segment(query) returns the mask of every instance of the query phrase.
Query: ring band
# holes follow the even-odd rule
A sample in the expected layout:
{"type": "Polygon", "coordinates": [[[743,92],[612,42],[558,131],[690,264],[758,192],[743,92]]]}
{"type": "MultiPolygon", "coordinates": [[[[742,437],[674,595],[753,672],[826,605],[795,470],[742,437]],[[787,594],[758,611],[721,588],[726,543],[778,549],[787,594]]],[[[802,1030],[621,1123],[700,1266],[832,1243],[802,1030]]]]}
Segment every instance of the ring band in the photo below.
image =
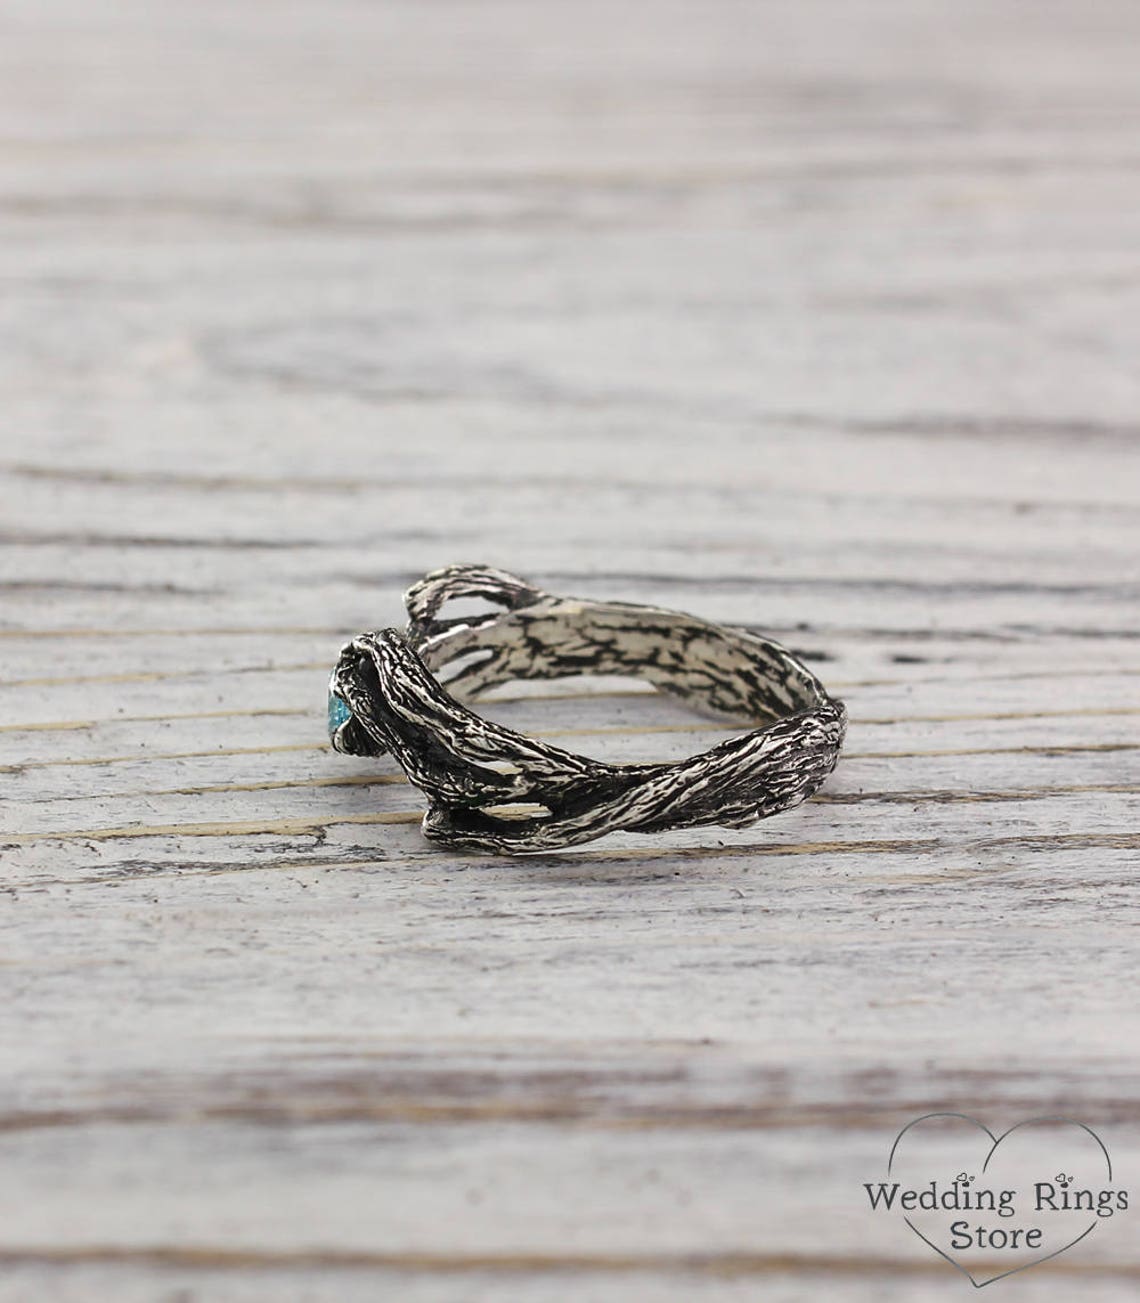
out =
{"type": "Polygon", "coordinates": [[[404,594],[410,620],[405,631],[389,628],[361,634],[345,645],[329,681],[329,735],[335,751],[377,757],[389,751],[430,803],[421,827],[426,838],[452,847],[510,853],[552,850],[585,842],[617,830],[645,833],[706,825],[739,828],[799,804],[813,794],[836,765],[846,728],[847,710],[789,650],[742,627],[715,625],[690,615],[648,605],[557,597],[497,568],[454,564],[429,573],[404,594]],[[511,680],[556,678],[582,674],[634,675],[704,711],[763,723],[694,757],[671,763],[607,763],[557,748],[481,717],[461,703],[511,680]],[[480,597],[504,609],[440,619],[446,601],[480,597]]]}

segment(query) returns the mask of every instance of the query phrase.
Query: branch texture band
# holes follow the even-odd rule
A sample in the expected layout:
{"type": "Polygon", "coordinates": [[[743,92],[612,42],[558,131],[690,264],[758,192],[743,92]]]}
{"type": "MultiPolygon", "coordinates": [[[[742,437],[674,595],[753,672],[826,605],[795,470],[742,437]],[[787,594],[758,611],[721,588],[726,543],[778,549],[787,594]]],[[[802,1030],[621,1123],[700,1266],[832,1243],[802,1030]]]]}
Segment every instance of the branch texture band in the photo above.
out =
{"type": "Polygon", "coordinates": [[[836,765],[846,728],[846,709],[792,653],[778,643],[742,628],[716,625],[687,614],[648,605],[556,597],[504,571],[477,565],[453,565],[430,572],[404,594],[410,620],[404,632],[391,628],[360,634],[345,646],[330,678],[329,734],[336,751],[377,757],[389,751],[430,803],[422,824],[425,837],[450,846],[513,854],[575,845],[618,830],[646,833],[705,825],[740,827],[797,805],[813,794],[836,765]],[[551,679],[583,674],[636,676],[707,713],[763,725],[674,763],[608,763],[569,752],[480,717],[462,703],[511,680],[551,679]],[[501,609],[440,619],[446,601],[480,597],[501,609]]]}

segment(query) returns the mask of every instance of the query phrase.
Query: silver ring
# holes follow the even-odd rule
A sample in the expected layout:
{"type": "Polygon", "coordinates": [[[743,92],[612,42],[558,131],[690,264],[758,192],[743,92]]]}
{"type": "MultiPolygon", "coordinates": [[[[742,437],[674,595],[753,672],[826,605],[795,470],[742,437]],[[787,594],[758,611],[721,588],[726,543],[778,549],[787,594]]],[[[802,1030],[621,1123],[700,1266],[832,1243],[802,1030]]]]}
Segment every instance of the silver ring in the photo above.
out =
{"type": "Polygon", "coordinates": [[[456,564],[430,572],[404,594],[410,620],[405,631],[389,628],[360,634],[345,645],[329,681],[329,734],[334,750],[374,757],[390,753],[430,802],[421,827],[425,837],[448,846],[502,853],[547,851],[585,842],[617,830],[646,833],[706,825],[738,828],[797,805],[814,793],[836,765],[846,729],[847,710],[793,654],[778,643],[741,627],[717,625],[681,612],[640,604],[557,597],[499,569],[456,564]],[[608,763],[569,752],[480,717],[462,703],[511,680],[550,679],[582,674],[633,675],[704,711],[762,724],[754,730],[725,740],[698,755],[673,763],[608,763]],[[440,619],[446,601],[482,597],[502,610],[440,619]]]}

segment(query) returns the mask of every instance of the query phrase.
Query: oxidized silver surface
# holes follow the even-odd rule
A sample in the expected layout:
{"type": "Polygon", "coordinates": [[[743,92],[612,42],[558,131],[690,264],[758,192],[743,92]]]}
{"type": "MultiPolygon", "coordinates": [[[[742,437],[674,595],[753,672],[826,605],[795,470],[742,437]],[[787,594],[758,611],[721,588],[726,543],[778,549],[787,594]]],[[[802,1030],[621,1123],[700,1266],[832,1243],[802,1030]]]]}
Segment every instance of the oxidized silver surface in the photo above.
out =
{"type": "Polygon", "coordinates": [[[797,805],[815,792],[836,764],[846,728],[846,709],[794,655],[778,643],[738,627],[715,625],[694,616],[648,605],[557,597],[503,571],[484,566],[453,565],[430,572],[404,594],[410,620],[404,632],[391,628],[361,634],[345,646],[330,678],[330,737],[335,750],[360,756],[392,755],[430,802],[422,826],[425,837],[450,846],[504,853],[544,851],[581,843],[618,830],[647,833],[704,825],[740,827],[797,805]],[[702,710],[763,725],[687,759],[670,763],[608,763],[568,752],[480,717],[462,703],[510,680],[557,678],[581,674],[634,675],[702,710]],[[503,610],[439,619],[443,604],[453,598],[483,598],[503,610]]]}

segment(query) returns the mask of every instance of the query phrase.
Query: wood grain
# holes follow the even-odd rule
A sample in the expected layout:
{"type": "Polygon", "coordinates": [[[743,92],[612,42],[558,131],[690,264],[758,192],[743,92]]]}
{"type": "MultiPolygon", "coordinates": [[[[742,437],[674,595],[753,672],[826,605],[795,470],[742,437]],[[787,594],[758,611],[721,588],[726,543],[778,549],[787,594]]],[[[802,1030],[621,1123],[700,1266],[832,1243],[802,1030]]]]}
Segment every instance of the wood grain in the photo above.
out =
{"type": "MultiPolygon", "coordinates": [[[[1123,1172],[1140,1171],[1140,1012],[1134,995],[1140,812],[1140,135],[1140,11],[1121,0],[702,3],[205,3],[14,0],[0,7],[0,775],[0,1300],[474,1300],[944,1300],[968,1287],[918,1241],[867,1216],[860,1183],[878,1178],[896,1130],[922,1112],[949,1107],[1001,1126],[1061,1112],[1099,1128],[1123,1172]],[[560,593],[657,603],[770,632],[801,654],[852,713],[845,758],[819,798],[756,829],[630,837],[519,860],[440,853],[419,835],[420,798],[385,761],[368,771],[324,745],[324,680],[345,637],[403,620],[400,592],[426,570],[457,560],[499,565],[560,593]]],[[[678,759],[730,733],[622,680],[501,690],[493,717],[605,759],[678,759]]],[[[1019,1300],[1133,1299],[1140,1273],[1134,1230],[1122,1219],[1060,1259],[994,1287],[1019,1300]]]]}

